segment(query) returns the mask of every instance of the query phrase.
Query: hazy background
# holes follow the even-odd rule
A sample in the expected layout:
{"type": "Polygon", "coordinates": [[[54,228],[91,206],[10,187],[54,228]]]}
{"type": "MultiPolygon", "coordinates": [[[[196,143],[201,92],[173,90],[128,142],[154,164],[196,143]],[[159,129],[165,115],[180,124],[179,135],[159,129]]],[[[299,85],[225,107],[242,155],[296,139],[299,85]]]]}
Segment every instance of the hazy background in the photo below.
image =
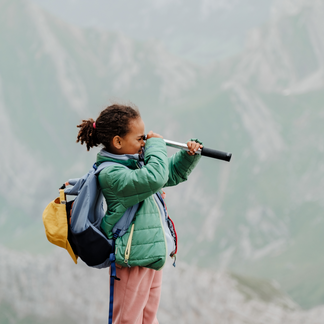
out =
{"type": "Polygon", "coordinates": [[[83,175],[94,162],[97,149],[87,152],[85,147],[75,143],[78,123],[85,118],[95,118],[111,101],[134,102],[140,109],[147,130],[159,132],[166,138],[184,142],[193,137],[199,137],[206,146],[234,154],[230,163],[203,158],[187,183],[167,190],[168,209],[176,224],[179,237],[178,267],[165,267],[159,319],[162,323],[324,323],[324,288],[322,276],[324,265],[323,166],[324,74],[324,1],[310,0],[289,1],[221,0],[96,1],[26,0],[0,0],[0,134],[1,138],[0,239],[0,323],[101,323],[106,321],[108,308],[108,271],[89,269],[80,262],[76,267],[65,251],[47,243],[41,218],[43,209],[57,194],[57,188],[67,179],[83,175]]]}

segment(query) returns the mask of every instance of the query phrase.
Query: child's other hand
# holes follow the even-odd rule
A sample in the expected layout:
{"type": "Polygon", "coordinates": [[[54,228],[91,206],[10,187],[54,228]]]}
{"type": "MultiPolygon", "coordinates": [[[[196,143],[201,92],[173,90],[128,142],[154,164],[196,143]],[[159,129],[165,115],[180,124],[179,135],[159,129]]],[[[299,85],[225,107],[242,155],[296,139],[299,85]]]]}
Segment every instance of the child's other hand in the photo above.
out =
{"type": "Polygon", "coordinates": [[[188,141],[187,144],[189,151],[187,151],[188,154],[192,156],[193,155],[195,155],[197,150],[200,148],[201,150],[203,147],[204,146],[194,141],[188,141]]]}
{"type": "Polygon", "coordinates": [[[159,138],[164,138],[162,136],[158,134],[153,132],[154,131],[150,131],[147,135],[147,139],[154,138],[152,137],[159,138]]]}

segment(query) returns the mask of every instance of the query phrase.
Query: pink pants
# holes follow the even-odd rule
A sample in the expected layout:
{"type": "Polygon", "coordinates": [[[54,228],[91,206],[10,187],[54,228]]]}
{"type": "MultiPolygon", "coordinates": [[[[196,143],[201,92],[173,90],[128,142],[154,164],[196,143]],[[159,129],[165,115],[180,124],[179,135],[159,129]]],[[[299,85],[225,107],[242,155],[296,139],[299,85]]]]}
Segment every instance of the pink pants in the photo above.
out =
{"type": "Polygon", "coordinates": [[[157,271],[142,267],[137,267],[127,268],[116,265],[117,276],[121,281],[115,280],[113,314],[113,324],[158,324],[158,321],[156,317],[160,299],[162,279],[162,271],[157,271]]]}

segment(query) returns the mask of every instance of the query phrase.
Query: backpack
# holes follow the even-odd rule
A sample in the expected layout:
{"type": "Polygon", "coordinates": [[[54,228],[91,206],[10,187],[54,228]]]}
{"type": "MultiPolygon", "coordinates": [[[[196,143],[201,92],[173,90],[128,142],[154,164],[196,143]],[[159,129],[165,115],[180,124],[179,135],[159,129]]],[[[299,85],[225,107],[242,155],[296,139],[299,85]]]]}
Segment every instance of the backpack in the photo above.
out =
{"type": "Polygon", "coordinates": [[[115,240],[125,234],[134,217],[139,205],[139,203],[127,209],[122,217],[115,225],[112,231],[113,235],[113,239],[108,239],[102,231],[100,226],[105,213],[103,206],[103,195],[97,177],[104,168],[113,165],[122,165],[115,162],[105,162],[98,165],[94,164],[87,174],[79,179],[70,179],[69,184],[73,186],[65,189],[65,183],[60,189],[60,196],[50,203],[45,209],[43,213],[43,221],[47,238],[52,243],[66,249],[76,264],[79,256],[88,266],[100,269],[103,268],[111,267],[110,288],[109,323],[112,323],[113,302],[114,280],[120,280],[116,277],[115,256],[115,240]],[[66,196],[75,196],[74,200],[67,201],[66,196]]]}
{"type": "MultiPolygon", "coordinates": [[[[75,254],[79,256],[88,266],[100,269],[105,268],[110,266],[110,255],[114,250],[114,241],[119,237],[124,235],[133,219],[139,205],[139,203],[127,209],[123,216],[115,225],[113,229],[114,239],[109,240],[101,230],[100,224],[105,214],[103,206],[103,195],[97,179],[100,172],[106,167],[113,165],[122,165],[114,162],[103,162],[98,168],[95,163],[88,173],[79,179],[70,179],[69,182],[73,187],[64,190],[65,195],[76,196],[75,199],[66,203],[67,216],[69,221],[68,232],[68,239],[75,254]]],[[[64,189],[65,184],[60,188],[64,189]]]]}

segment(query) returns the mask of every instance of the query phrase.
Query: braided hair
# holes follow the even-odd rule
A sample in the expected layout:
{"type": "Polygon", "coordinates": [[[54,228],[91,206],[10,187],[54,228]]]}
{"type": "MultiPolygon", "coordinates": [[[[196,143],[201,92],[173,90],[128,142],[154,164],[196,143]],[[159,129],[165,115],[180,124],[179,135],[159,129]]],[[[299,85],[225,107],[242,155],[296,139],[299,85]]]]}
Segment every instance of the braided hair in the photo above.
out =
{"type": "Polygon", "coordinates": [[[140,117],[140,113],[137,107],[117,104],[113,104],[102,111],[96,121],[91,118],[87,120],[82,120],[81,124],[76,126],[80,128],[76,142],[80,142],[83,146],[85,142],[88,152],[92,147],[96,147],[101,144],[103,145],[105,149],[109,151],[112,139],[117,135],[123,138],[129,131],[129,125],[131,121],[140,117]]]}

